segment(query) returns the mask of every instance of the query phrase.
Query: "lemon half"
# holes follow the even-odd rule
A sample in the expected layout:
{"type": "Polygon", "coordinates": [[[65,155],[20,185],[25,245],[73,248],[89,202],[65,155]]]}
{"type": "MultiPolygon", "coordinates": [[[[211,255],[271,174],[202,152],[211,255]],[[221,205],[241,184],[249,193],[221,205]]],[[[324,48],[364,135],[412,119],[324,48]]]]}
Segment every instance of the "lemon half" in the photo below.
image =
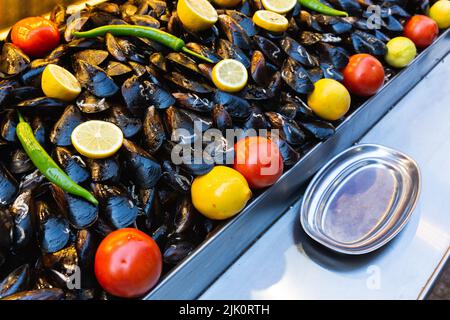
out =
{"type": "Polygon", "coordinates": [[[281,14],[284,14],[292,10],[295,6],[297,2],[297,0],[262,0],[262,4],[265,9],[271,11],[281,14]]]}
{"type": "Polygon", "coordinates": [[[286,31],[288,27],[289,23],[285,17],[280,14],[271,11],[265,10],[259,10],[255,12],[253,18],[253,22],[258,26],[268,31],[280,33],[286,31]]]}
{"type": "Polygon", "coordinates": [[[200,31],[205,30],[209,28],[217,22],[218,18],[217,12],[210,2],[206,0],[179,0],[177,6],[177,13],[179,18],[184,26],[188,29],[192,31],[200,31]]]}
{"type": "Polygon", "coordinates": [[[223,91],[230,92],[237,92],[242,90],[246,86],[248,79],[248,74],[247,70],[244,65],[240,62],[236,60],[230,59],[226,59],[221,61],[215,65],[212,71],[212,79],[217,88],[223,91]]]}
{"type": "Polygon", "coordinates": [[[124,137],[121,129],[112,123],[104,121],[92,120],[83,123],[75,128],[71,136],[72,143],[75,148],[80,154],[92,159],[100,159],[107,158],[115,154],[122,146],[124,137]]]}
{"type": "Polygon", "coordinates": [[[44,70],[42,75],[41,86],[44,93],[47,97],[58,99],[65,101],[71,101],[75,99],[81,92],[81,86],[80,84],[73,74],[72,74],[67,70],[57,65],[53,64],[49,64],[44,70]]]}

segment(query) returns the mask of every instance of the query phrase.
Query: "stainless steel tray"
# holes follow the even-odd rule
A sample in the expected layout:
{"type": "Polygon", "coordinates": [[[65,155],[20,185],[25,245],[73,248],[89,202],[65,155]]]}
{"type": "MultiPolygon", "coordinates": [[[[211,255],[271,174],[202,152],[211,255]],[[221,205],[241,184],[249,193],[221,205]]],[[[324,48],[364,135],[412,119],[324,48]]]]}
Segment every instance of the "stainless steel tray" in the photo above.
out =
{"type": "Polygon", "coordinates": [[[416,204],[420,191],[420,173],[417,163],[408,156],[398,151],[383,146],[371,144],[359,144],[342,152],[332,159],[315,175],[305,192],[300,210],[300,221],[304,230],[311,238],[334,251],[351,255],[359,255],[374,251],[388,243],[401,231],[408,221],[416,204]]]}
{"type": "Polygon", "coordinates": [[[374,125],[408,92],[435,66],[450,52],[450,30],[446,30],[434,44],[422,52],[409,66],[394,77],[390,82],[386,84],[378,94],[367,101],[348,117],[337,129],[335,135],[311,149],[297,164],[283,175],[278,182],[258,197],[251,203],[236,217],[227,223],[180,264],[164,277],[160,282],[144,299],[194,299],[198,297],[266,230],[271,226],[300,195],[301,187],[327,162],[336,155],[352,145],[359,139],[374,125]]]}

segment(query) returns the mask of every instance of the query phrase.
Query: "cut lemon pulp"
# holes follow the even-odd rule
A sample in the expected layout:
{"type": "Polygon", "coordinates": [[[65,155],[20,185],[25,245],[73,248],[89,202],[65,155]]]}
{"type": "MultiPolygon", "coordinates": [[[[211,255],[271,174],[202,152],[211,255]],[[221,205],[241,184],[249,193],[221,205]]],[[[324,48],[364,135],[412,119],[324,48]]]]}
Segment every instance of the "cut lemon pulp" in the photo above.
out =
{"type": "Polygon", "coordinates": [[[115,154],[121,147],[123,143],[123,134],[120,128],[110,122],[94,120],[92,121],[87,121],[76,127],[71,136],[72,144],[79,153],[91,159],[100,159],[107,158],[115,154]]]}
{"type": "Polygon", "coordinates": [[[265,10],[259,10],[255,12],[253,18],[253,22],[260,27],[266,30],[273,32],[277,32],[281,33],[287,30],[289,22],[285,17],[277,13],[271,11],[265,10]]]}
{"type": "Polygon", "coordinates": [[[271,11],[278,13],[283,14],[288,12],[294,8],[297,2],[297,0],[262,0],[262,4],[265,9],[271,11]]]}
{"type": "Polygon", "coordinates": [[[188,29],[195,31],[201,31],[209,28],[217,22],[218,18],[217,12],[210,2],[206,0],[179,0],[177,6],[177,13],[179,18],[184,26],[188,29]]]}
{"type": "Polygon", "coordinates": [[[47,97],[58,99],[65,101],[71,101],[75,99],[81,92],[81,88],[80,84],[73,74],[72,74],[67,70],[57,65],[49,64],[45,69],[42,75],[41,86],[44,93],[47,97]]]}
{"type": "Polygon", "coordinates": [[[240,62],[236,60],[230,59],[226,59],[221,61],[215,65],[212,71],[212,79],[217,88],[223,91],[230,92],[237,92],[242,90],[246,86],[248,79],[248,73],[244,65],[240,62]]]}

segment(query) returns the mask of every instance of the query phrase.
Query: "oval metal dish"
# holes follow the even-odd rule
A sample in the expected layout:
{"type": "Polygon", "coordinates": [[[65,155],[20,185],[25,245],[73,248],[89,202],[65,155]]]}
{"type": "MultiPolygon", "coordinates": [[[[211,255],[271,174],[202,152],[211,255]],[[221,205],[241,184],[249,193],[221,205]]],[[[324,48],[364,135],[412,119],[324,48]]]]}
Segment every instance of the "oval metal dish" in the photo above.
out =
{"type": "Polygon", "coordinates": [[[337,252],[355,255],[367,253],[377,249],[384,245],[400,232],[407,222],[415,206],[420,190],[420,173],[416,162],[401,152],[378,145],[362,144],[346,150],[335,157],[316,174],[307,189],[301,205],[300,214],[301,224],[308,235],[321,244],[337,252]]]}

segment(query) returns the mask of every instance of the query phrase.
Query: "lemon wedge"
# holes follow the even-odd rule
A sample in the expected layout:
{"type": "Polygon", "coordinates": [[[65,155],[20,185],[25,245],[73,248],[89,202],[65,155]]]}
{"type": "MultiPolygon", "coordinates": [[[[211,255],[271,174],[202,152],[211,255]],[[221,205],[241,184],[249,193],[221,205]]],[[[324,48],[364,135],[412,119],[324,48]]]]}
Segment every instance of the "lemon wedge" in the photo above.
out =
{"type": "Polygon", "coordinates": [[[246,86],[248,79],[248,73],[244,65],[240,62],[236,60],[230,59],[226,59],[221,61],[215,65],[212,71],[212,79],[217,88],[223,91],[230,92],[237,92],[242,90],[246,86]]]}
{"type": "Polygon", "coordinates": [[[288,27],[289,22],[285,17],[280,14],[271,11],[265,10],[259,10],[255,12],[253,18],[253,22],[258,26],[268,31],[280,33],[286,31],[288,27]]]}
{"type": "Polygon", "coordinates": [[[72,143],[75,148],[80,154],[92,159],[102,159],[107,158],[113,155],[122,147],[124,137],[121,129],[112,123],[104,121],[92,120],[83,123],[76,127],[72,133],[71,137],[72,143]]]}
{"type": "Polygon", "coordinates": [[[177,6],[177,13],[180,20],[184,26],[188,29],[192,31],[200,31],[205,30],[211,27],[217,22],[218,18],[218,14],[214,7],[206,0],[179,0],[177,6]]]}
{"type": "Polygon", "coordinates": [[[49,64],[44,70],[42,75],[41,86],[44,93],[47,97],[58,99],[65,101],[71,101],[75,99],[81,92],[81,86],[80,84],[73,74],[72,74],[67,70],[57,65],[53,64],[49,64]]]}
{"type": "Polygon", "coordinates": [[[292,10],[295,6],[297,2],[297,0],[262,0],[262,4],[265,9],[271,11],[281,14],[284,14],[292,10]]]}

